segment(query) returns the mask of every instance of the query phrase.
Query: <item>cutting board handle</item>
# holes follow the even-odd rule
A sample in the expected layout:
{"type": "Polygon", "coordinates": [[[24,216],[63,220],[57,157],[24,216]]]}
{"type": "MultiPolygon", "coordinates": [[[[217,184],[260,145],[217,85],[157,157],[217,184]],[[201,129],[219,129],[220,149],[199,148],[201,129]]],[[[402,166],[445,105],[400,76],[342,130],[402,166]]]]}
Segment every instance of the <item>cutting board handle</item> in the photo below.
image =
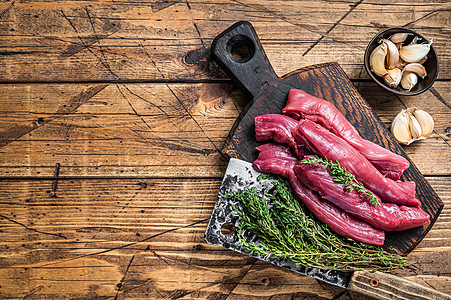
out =
{"type": "Polygon", "coordinates": [[[243,91],[254,99],[269,87],[280,84],[280,79],[275,73],[267,57],[255,30],[250,22],[242,21],[234,24],[215,38],[212,44],[211,51],[212,58],[239,87],[243,91]]]}
{"type": "Polygon", "coordinates": [[[451,300],[451,296],[407,280],[402,278],[385,273],[364,271],[355,271],[353,274],[348,285],[347,289],[378,299],[420,299],[451,300]]]}

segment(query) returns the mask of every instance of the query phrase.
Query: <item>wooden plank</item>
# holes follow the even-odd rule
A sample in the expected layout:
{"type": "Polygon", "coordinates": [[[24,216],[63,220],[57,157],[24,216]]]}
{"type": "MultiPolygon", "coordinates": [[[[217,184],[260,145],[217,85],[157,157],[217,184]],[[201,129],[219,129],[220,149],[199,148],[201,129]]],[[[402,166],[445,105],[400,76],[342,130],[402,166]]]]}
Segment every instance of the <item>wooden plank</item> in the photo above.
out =
{"type": "Polygon", "coordinates": [[[209,48],[213,38],[230,25],[241,20],[247,20],[253,23],[276,72],[282,75],[301,67],[319,63],[337,61],[352,79],[368,78],[363,68],[363,55],[367,44],[376,33],[387,27],[403,25],[418,31],[428,38],[434,38],[434,46],[439,54],[441,79],[451,79],[451,70],[449,64],[450,54],[447,48],[451,33],[442,28],[448,19],[449,3],[445,0],[441,0],[423,3],[356,2],[291,1],[287,2],[247,0],[243,1],[164,1],[136,2],[110,0],[97,2],[87,1],[58,1],[51,4],[44,1],[8,2],[0,4],[0,11],[5,11],[0,20],[0,82],[14,82],[109,81],[182,81],[224,79],[224,74],[209,59],[209,48]]]}
{"type": "MultiPolygon", "coordinates": [[[[331,299],[344,291],[340,289],[320,285],[313,280],[224,249],[206,244],[203,237],[219,189],[220,179],[88,179],[58,180],[56,190],[52,192],[53,180],[0,180],[0,246],[2,250],[0,264],[0,292],[5,298],[36,297],[90,297],[105,296],[171,298],[181,295],[188,297],[267,297],[272,295],[283,297],[294,294],[300,297],[331,299]]],[[[407,258],[416,264],[395,274],[446,293],[451,293],[450,281],[451,257],[451,177],[427,177],[429,181],[445,203],[445,207],[436,224],[422,242],[407,258]]]]}
{"type": "MultiPolygon", "coordinates": [[[[0,85],[0,147],[0,176],[29,176],[50,177],[54,176],[56,164],[60,164],[59,173],[60,177],[118,177],[162,177],[222,177],[227,162],[220,153],[230,129],[248,100],[230,84],[201,84],[14,84],[0,85]]],[[[450,106],[448,100],[451,90],[447,82],[437,82],[432,90],[415,97],[397,97],[372,84],[360,83],[357,87],[387,126],[403,106],[416,106],[429,112],[435,120],[435,130],[427,140],[418,142],[403,148],[424,175],[451,175],[450,130],[450,106]]]]}
{"type": "Polygon", "coordinates": [[[222,176],[226,161],[220,152],[227,134],[246,101],[241,94],[233,91],[230,85],[216,84],[202,85],[168,84],[113,85],[34,85],[28,86],[6,85],[2,86],[4,97],[1,105],[3,145],[1,158],[2,174],[6,176],[51,176],[57,163],[61,165],[60,176],[157,176],[222,176]]]}

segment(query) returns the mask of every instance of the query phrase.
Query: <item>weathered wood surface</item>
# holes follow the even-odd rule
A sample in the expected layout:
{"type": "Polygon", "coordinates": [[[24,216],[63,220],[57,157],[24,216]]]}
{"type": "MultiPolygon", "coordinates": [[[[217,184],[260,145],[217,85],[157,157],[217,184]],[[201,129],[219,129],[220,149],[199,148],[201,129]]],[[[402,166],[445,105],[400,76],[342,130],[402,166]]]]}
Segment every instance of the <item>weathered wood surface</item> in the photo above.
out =
{"type": "Polygon", "coordinates": [[[449,3],[443,0],[413,2],[267,1],[247,0],[215,1],[17,1],[0,2],[0,298],[11,299],[34,298],[106,298],[315,299],[368,299],[363,297],[205,243],[203,236],[227,162],[221,154],[227,134],[247,101],[208,57],[210,43],[217,34],[238,20],[250,20],[255,27],[275,71],[280,75],[311,64],[338,61],[387,127],[401,108],[415,106],[425,109],[434,117],[436,128],[428,139],[403,148],[444,201],[445,207],[433,229],[408,257],[417,263],[414,267],[396,272],[399,276],[450,294],[451,246],[451,150],[451,116],[449,3]],[[368,42],[379,31],[387,27],[405,25],[433,39],[440,61],[439,81],[426,93],[411,98],[391,95],[369,82],[363,68],[363,53],[368,42]]]}
{"type": "MultiPolygon", "coordinates": [[[[122,84],[9,84],[0,86],[0,125],[0,176],[26,177],[31,176],[46,177],[53,176],[56,164],[60,164],[59,175],[63,177],[102,177],[106,176],[169,177],[179,176],[202,177],[222,177],[227,161],[221,154],[225,140],[236,118],[247,102],[244,96],[231,85],[224,83],[180,84],[122,84]]],[[[427,110],[435,120],[435,130],[428,139],[403,148],[424,175],[451,175],[451,153],[448,148],[451,141],[451,114],[449,100],[451,89],[448,82],[437,82],[432,90],[415,97],[397,97],[372,84],[362,83],[357,84],[359,90],[387,126],[402,108],[414,106],[427,110]]]]}
{"type": "Polygon", "coordinates": [[[383,1],[270,1],[253,0],[165,1],[161,0],[146,2],[124,0],[120,1],[60,1],[49,3],[45,1],[11,1],[0,4],[0,12],[4,11],[0,20],[0,65],[7,67],[0,74],[0,82],[23,81],[83,81],[103,80],[128,81],[182,81],[224,79],[223,73],[207,59],[209,46],[216,35],[235,22],[245,20],[252,22],[277,73],[282,76],[296,68],[324,62],[338,61],[350,78],[368,78],[363,68],[363,55],[368,42],[382,29],[395,26],[404,26],[417,30],[427,38],[434,38],[434,46],[439,53],[440,67],[439,79],[451,79],[449,43],[451,36],[449,28],[449,2],[445,0],[417,2],[413,1],[395,3],[383,1]]]}
{"type": "MultiPolygon", "coordinates": [[[[228,295],[245,297],[256,296],[261,297],[280,296],[315,297],[333,298],[344,291],[320,286],[312,279],[298,275],[222,248],[205,244],[203,237],[217,194],[221,179],[88,179],[58,180],[55,189],[53,180],[0,180],[1,213],[0,218],[1,234],[0,291],[5,298],[37,297],[41,296],[88,297],[98,296],[159,297],[173,298],[177,296],[224,298],[228,295]]],[[[445,208],[434,227],[416,249],[408,256],[411,261],[420,261],[414,267],[397,272],[400,276],[424,285],[428,285],[442,292],[451,293],[450,250],[451,181],[449,177],[427,177],[429,181],[445,203],[445,208]]],[[[340,299],[348,299],[346,294],[340,299]]]]}

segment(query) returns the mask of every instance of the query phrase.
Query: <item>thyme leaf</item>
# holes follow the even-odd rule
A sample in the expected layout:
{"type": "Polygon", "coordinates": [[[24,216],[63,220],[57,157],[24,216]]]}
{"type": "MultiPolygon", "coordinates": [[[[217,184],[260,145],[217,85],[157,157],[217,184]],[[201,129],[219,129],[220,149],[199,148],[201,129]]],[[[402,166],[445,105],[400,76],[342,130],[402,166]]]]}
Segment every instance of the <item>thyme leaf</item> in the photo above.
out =
{"type": "Polygon", "coordinates": [[[312,164],[317,165],[321,165],[334,177],[333,180],[335,182],[345,184],[345,186],[348,191],[357,190],[361,194],[367,198],[371,204],[373,204],[376,209],[379,202],[377,197],[374,194],[374,193],[364,187],[362,183],[357,180],[354,175],[346,170],[346,168],[341,166],[338,161],[334,162],[325,158],[320,158],[317,156],[301,160],[301,163],[310,165],[312,164]]]}
{"type": "Polygon", "coordinates": [[[258,254],[264,257],[286,258],[291,260],[297,264],[301,264],[308,268],[317,268],[346,271],[367,269],[387,271],[397,268],[403,268],[407,263],[405,259],[398,255],[389,253],[380,247],[360,243],[348,238],[341,237],[331,231],[325,224],[317,223],[304,208],[282,180],[274,180],[270,183],[275,187],[270,194],[267,190],[263,196],[254,188],[250,188],[241,192],[237,192],[226,194],[239,202],[233,208],[239,217],[238,225],[236,231],[241,246],[248,252],[252,254],[258,254]],[[249,240],[249,234],[255,235],[256,239],[249,240]]]}

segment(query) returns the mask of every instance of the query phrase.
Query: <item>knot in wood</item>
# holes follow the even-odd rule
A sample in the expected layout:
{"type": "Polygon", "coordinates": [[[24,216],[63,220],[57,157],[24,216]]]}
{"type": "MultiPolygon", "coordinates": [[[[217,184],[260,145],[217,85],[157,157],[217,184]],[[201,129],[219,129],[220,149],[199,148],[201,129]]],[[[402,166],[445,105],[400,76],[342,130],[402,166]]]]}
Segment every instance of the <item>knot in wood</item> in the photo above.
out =
{"type": "Polygon", "coordinates": [[[200,59],[200,54],[198,50],[193,50],[189,52],[188,52],[184,58],[184,62],[189,65],[196,65],[199,63],[200,59]]]}
{"type": "Polygon", "coordinates": [[[266,287],[270,285],[271,281],[270,278],[266,277],[265,277],[261,279],[261,283],[266,287]]]}

